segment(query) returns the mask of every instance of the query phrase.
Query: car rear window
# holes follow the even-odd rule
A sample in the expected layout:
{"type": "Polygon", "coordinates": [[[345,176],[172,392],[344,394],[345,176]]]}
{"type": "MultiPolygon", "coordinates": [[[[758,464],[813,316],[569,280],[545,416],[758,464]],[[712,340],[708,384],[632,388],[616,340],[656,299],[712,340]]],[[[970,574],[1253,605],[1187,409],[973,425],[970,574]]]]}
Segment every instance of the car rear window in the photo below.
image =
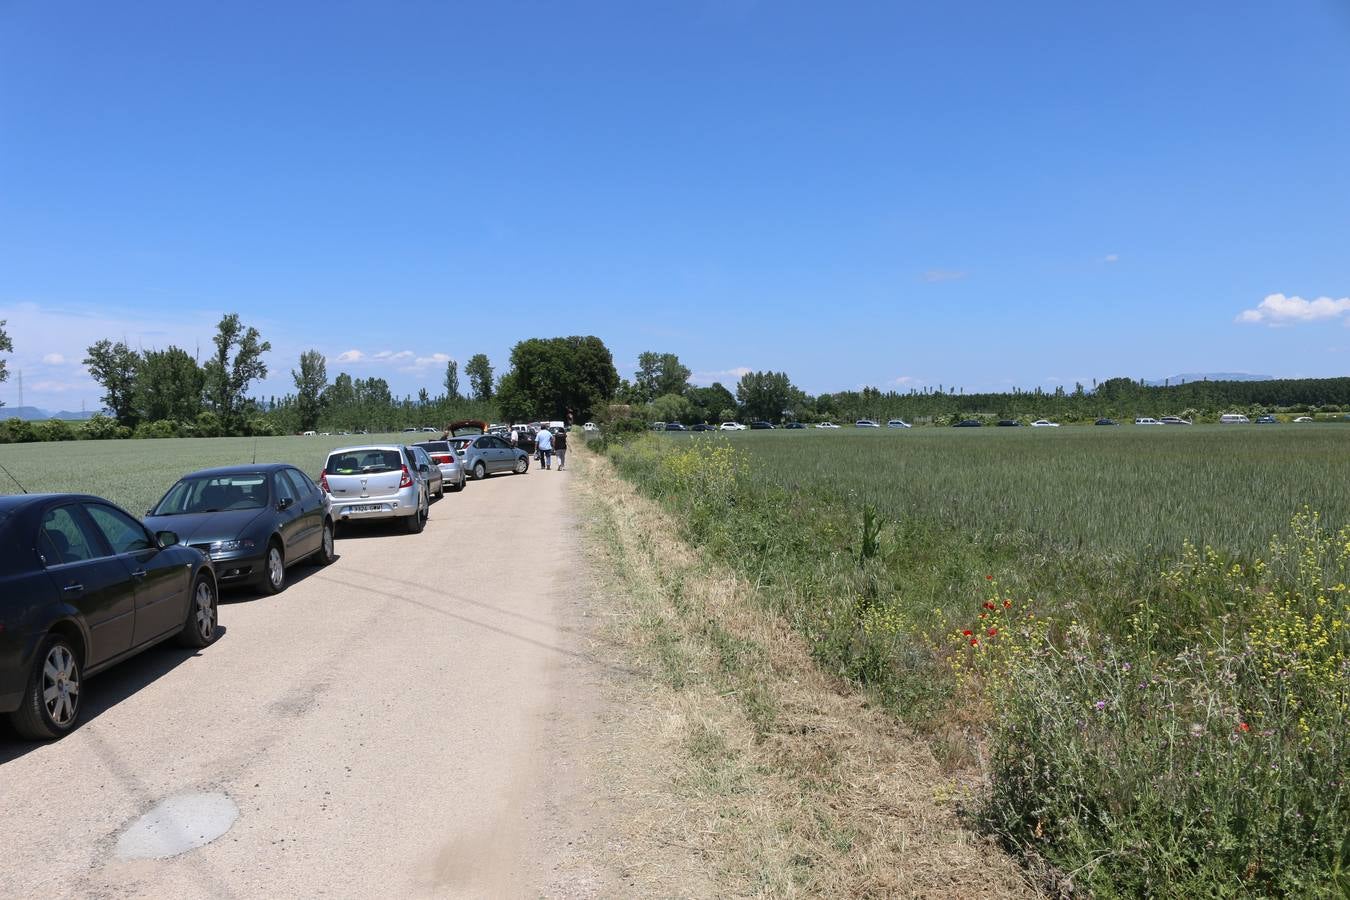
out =
{"type": "Polygon", "coordinates": [[[450,450],[448,442],[444,441],[429,441],[427,442],[420,442],[414,445],[423,449],[428,453],[444,453],[450,450]]]}
{"type": "Polygon", "coordinates": [[[394,449],[363,449],[359,450],[344,451],[330,455],[324,470],[327,475],[373,474],[400,470],[404,464],[400,452],[394,449]]]}

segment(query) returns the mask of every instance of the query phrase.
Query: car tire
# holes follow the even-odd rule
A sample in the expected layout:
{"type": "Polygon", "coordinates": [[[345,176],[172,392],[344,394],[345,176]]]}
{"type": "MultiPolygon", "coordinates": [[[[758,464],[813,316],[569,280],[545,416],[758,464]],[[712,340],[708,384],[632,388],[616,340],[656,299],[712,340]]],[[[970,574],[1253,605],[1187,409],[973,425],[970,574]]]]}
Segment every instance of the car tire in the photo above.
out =
{"type": "Polygon", "coordinates": [[[465,488],[466,482],[465,477],[461,474],[461,479],[451,486],[451,491],[456,493],[461,491],[465,488]]]}
{"type": "Polygon", "coordinates": [[[332,522],[325,519],[320,546],[312,558],[317,566],[327,566],[336,560],[336,552],[334,543],[336,525],[332,522]]]}
{"type": "Polygon", "coordinates": [[[78,720],[81,682],[81,668],[79,659],[73,647],[65,637],[54,634],[48,636],[34,660],[21,705],[11,716],[12,725],[19,735],[29,740],[50,740],[62,737],[71,731],[78,720]],[[46,698],[47,691],[55,687],[57,693],[50,702],[46,698]],[[59,673],[54,679],[49,672],[49,667],[59,673]]]}
{"type": "Polygon", "coordinates": [[[420,504],[418,510],[411,516],[406,517],[405,522],[405,526],[409,534],[418,534],[422,532],[426,523],[427,517],[427,512],[420,504]]]}
{"type": "Polygon", "coordinates": [[[528,471],[529,463],[528,458],[518,458],[513,469],[514,474],[524,474],[528,471]]]}
{"type": "Polygon", "coordinates": [[[218,590],[213,580],[206,573],[199,573],[194,584],[189,599],[186,621],[178,637],[178,643],[183,646],[201,649],[212,643],[218,634],[218,590]]]}
{"type": "Polygon", "coordinates": [[[260,590],[267,595],[274,595],[280,593],[285,587],[286,578],[284,552],[280,542],[274,538],[269,542],[264,561],[264,569],[260,582],[260,590]]]}
{"type": "Polygon", "coordinates": [[[474,476],[475,480],[484,480],[487,476],[485,464],[480,460],[473,467],[474,476]]]}

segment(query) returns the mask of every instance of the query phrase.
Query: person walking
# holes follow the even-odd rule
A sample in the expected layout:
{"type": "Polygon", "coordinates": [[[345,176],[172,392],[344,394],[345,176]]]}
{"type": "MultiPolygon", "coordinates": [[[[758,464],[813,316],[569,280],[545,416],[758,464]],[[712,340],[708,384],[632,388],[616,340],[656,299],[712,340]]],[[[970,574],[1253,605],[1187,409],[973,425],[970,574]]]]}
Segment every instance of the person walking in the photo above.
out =
{"type": "Polygon", "coordinates": [[[512,448],[517,448],[519,441],[519,434],[516,427],[512,426],[509,437],[509,442],[512,448]]]}
{"type": "Polygon", "coordinates": [[[547,469],[551,469],[551,463],[553,447],[553,434],[546,428],[541,428],[537,436],[537,445],[540,455],[542,468],[547,469]]]}
{"type": "Polygon", "coordinates": [[[567,429],[563,428],[557,434],[553,436],[553,447],[558,459],[558,470],[561,471],[565,468],[565,461],[567,449],[567,429]]]}

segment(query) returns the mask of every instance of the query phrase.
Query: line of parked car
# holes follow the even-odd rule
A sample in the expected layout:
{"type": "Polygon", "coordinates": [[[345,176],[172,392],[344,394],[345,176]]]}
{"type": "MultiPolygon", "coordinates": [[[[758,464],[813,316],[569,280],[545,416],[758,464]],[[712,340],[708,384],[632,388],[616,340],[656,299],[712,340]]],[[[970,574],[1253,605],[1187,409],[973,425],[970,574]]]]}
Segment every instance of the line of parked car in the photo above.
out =
{"type": "Polygon", "coordinates": [[[104,498],[83,494],[25,494],[0,496],[0,714],[8,714],[17,733],[29,739],[54,739],[68,733],[78,721],[85,678],[171,638],[196,649],[211,644],[219,634],[218,601],[220,588],[251,585],[266,596],[284,590],[289,569],[302,564],[328,565],[336,560],[335,534],[342,523],[376,520],[398,521],[409,534],[423,531],[433,499],[499,472],[523,474],[529,470],[530,453],[490,430],[488,423],[454,423],[444,438],[416,443],[368,443],[329,451],[317,482],[298,467],[284,463],[249,464],[200,470],[179,478],[141,520],[104,498]],[[456,434],[457,426],[478,427],[476,434],[456,434]]]}

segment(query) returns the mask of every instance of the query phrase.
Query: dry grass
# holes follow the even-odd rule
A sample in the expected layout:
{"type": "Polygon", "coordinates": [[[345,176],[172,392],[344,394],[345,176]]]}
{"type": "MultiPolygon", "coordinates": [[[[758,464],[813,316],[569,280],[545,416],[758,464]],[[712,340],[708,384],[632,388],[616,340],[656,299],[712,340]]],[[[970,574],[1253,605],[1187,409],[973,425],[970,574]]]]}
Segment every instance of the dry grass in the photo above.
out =
{"type": "Polygon", "coordinates": [[[677,528],[660,509],[615,475],[608,461],[583,451],[576,453],[577,487],[589,526],[588,551],[601,578],[596,606],[611,616],[598,644],[627,664],[636,661],[645,676],[614,688],[625,693],[612,708],[612,787],[629,822],[627,837],[608,848],[632,893],[650,896],[869,897],[1034,897],[1023,869],[989,842],[961,825],[957,812],[974,787],[969,768],[940,765],[929,745],[878,710],[863,695],[818,670],[801,639],[755,600],[752,588],[680,541],[677,528]]]}

